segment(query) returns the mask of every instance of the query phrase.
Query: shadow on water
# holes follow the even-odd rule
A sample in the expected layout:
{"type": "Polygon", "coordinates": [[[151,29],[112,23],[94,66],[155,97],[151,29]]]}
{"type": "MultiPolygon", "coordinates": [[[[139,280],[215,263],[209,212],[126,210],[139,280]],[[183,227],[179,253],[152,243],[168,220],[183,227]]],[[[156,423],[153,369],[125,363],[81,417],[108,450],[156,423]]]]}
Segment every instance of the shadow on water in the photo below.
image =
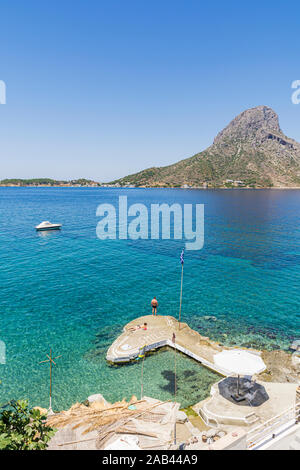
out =
{"type": "MultiPolygon", "coordinates": [[[[176,387],[177,391],[180,391],[182,387],[182,383],[190,382],[189,387],[193,389],[198,389],[197,385],[190,385],[198,375],[196,371],[186,369],[188,370],[179,371],[176,375],[176,387]],[[186,380],[191,379],[193,380],[186,380]]],[[[174,393],[175,383],[175,372],[171,370],[163,370],[161,373],[162,376],[168,383],[164,385],[160,385],[161,389],[170,393],[174,393]]]]}
{"type": "MultiPolygon", "coordinates": [[[[169,370],[165,370],[161,372],[162,377],[168,382],[168,383],[164,385],[159,385],[160,389],[166,391],[170,393],[174,393],[175,385],[175,375],[174,371],[169,370]]],[[[177,391],[179,391],[179,387],[177,382],[177,391]]]]}

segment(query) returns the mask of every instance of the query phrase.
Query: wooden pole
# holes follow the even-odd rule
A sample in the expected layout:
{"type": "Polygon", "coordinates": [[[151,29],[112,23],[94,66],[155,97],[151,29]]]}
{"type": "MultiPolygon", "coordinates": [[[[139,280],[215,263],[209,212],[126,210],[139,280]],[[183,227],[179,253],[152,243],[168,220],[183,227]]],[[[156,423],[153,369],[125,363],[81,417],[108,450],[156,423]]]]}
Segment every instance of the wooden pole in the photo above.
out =
{"type": "Polygon", "coordinates": [[[182,262],[181,278],[181,283],[180,296],[180,300],[179,317],[179,329],[180,331],[181,315],[182,299],[183,280],[183,264],[182,262]]]}
{"type": "Polygon", "coordinates": [[[56,365],[56,364],[53,359],[57,359],[57,358],[61,357],[61,355],[53,358],[52,355],[52,350],[50,347],[50,355],[46,355],[48,359],[44,361],[39,362],[42,363],[50,362],[50,385],[49,396],[50,394],[49,401],[49,414],[53,414],[52,405],[52,364],[56,365]]]}

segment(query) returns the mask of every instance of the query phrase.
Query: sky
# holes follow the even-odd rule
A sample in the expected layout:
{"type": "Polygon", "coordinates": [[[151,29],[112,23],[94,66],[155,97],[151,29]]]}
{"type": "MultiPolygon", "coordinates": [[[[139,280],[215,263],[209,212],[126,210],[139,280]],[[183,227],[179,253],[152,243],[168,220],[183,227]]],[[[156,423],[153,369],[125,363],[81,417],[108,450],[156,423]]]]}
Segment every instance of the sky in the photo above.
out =
{"type": "Polygon", "coordinates": [[[1,152],[0,179],[44,177],[67,179],[83,177],[105,182],[154,166],[164,166],[200,152],[211,144],[216,134],[244,109],[260,105],[270,106],[279,114],[281,127],[286,135],[300,141],[300,106],[292,103],[292,82],[300,79],[299,35],[300,19],[300,1],[216,1],[206,2],[190,0],[28,0],[3,0],[0,5],[0,79],[6,83],[6,104],[0,104],[0,140],[1,152]]]}

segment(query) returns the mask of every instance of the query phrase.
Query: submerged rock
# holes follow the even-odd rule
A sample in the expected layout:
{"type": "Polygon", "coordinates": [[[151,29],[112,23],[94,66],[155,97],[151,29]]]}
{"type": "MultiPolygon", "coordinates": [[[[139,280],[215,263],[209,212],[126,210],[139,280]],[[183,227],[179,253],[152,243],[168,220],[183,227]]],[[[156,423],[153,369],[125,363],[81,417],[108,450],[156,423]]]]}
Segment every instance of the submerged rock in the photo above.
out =
{"type": "Polygon", "coordinates": [[[293,351],[297,351],[300,350],[300,339],[298,340],[294,340],[290,347],[290,349],[295,350],[293,351]]]}
{"type": "Polygon", "coordinates": [[[203,316],[204,320],[211,321],[217,321],[217,318],[214,316],[204,316],[204,318],[203,316]]]}

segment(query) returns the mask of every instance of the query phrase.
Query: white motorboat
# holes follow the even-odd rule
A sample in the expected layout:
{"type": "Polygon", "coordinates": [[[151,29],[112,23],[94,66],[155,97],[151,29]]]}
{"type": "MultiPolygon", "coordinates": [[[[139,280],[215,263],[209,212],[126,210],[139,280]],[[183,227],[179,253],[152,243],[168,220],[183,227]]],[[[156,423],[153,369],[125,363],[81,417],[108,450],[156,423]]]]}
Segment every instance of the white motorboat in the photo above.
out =
{"type": "Polygon", "coordinates": [[[44,221],[35,227],[37,231],[50,230],[59,230],[62,226],[62,224],[52,224],[52,223],[48,221],[44,221]]]}

